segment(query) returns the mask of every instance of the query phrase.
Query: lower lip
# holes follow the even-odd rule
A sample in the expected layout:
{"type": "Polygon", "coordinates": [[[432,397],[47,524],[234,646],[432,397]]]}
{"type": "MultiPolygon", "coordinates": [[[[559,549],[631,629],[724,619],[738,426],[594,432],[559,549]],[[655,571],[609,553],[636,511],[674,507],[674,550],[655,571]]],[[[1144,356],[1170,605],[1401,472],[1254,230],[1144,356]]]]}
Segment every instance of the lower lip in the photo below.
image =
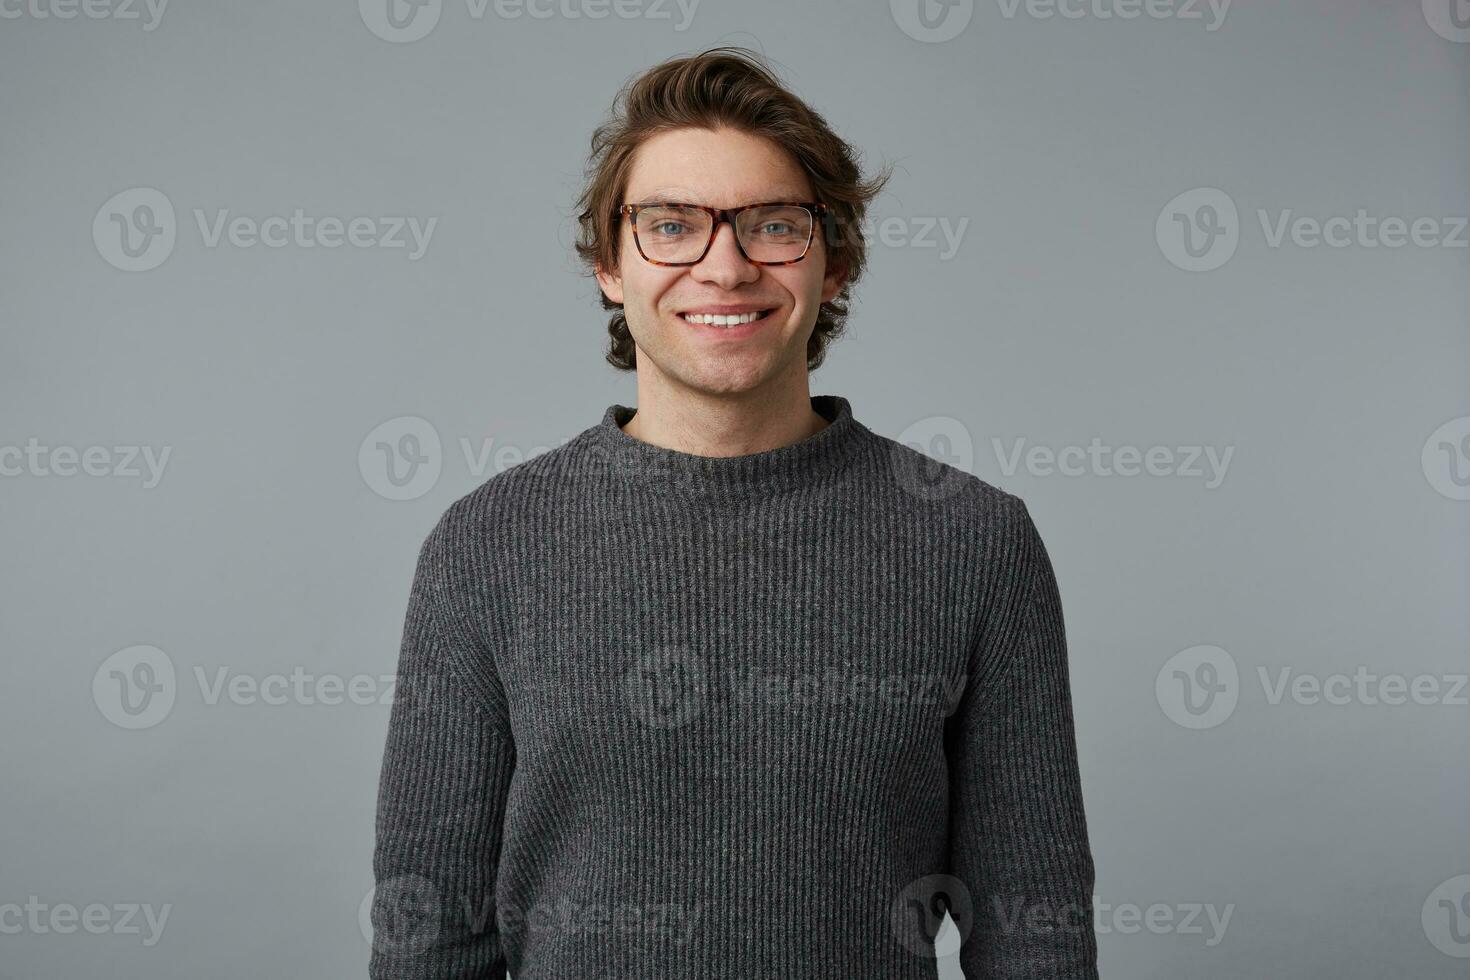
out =
{"type": "Polygon", "coordinates": [[[736,340],[749,337],[760,331],[763,327],[771,321],[774,315],[774,311],[769,311],[762,318],[745,323],[731,326],[722,326],[688,321],[681,316],[677,317],[684,325],[693,329],[704,335],[719,339],[736,340]]]}

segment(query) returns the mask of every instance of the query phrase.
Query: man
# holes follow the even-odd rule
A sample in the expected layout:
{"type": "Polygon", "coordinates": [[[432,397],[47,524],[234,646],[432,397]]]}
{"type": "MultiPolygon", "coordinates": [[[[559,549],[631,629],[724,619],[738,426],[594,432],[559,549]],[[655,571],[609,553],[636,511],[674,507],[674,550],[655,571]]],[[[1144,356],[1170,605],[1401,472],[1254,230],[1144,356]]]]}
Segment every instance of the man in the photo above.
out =
{"type": "Polygon", "coordinates": [[[752,55],[724,47],[655,67],[626,88],[595,138],[579,243],[612,316],[608,360],[637,372],[637,410],[617,404],[569,443],[498,475],[450,506],[423,544],[408,609],[378,803],[372,977],[616,978],[623,980],[933,979],[937,930],[947,912],[965,938],[958,957],[969,978],[1096,978],[1090,898],[1095,877],[1081,796],[1060,599],[1048,555],[1022,500],[868,430],[842,396],[810,396],[808,376],[844,323],[845,300],[865,261],[856,226],[883,181],[861,181],[850,150],[752,55]]]}

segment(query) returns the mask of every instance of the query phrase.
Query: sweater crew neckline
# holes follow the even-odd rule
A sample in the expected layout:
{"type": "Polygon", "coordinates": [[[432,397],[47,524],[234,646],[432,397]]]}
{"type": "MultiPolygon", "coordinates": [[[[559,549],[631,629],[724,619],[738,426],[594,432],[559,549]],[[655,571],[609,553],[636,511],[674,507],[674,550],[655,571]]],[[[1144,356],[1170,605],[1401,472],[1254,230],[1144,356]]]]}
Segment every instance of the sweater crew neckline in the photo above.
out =
{"type": "Polygon", "coordinates": [[[725,457],[702,456],[660,446],[632,437],[621,428],[634,416],[636,408],[619,404],[609,405],[594,432],[597,443],[613,475],[631,485],[663,490],[698,498],[756,498],[775,491],[824,482],[840,471],[855,452],[863,427],[853,416],[850,402],[840,395],[810,395],[811,408],[829,422],[823,429],[796,442],[756,453],[725,457]]]}

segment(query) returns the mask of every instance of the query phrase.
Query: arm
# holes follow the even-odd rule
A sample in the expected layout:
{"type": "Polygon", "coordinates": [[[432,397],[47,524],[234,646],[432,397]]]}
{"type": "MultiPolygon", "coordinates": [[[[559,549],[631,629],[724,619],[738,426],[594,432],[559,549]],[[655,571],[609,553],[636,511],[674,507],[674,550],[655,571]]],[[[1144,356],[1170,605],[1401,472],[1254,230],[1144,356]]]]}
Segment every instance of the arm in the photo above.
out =
{"type": "Polygon", "coordinates": [[[451,575],[445,544],[453,535],[443,519],[422,545],[408,605],[379,786],[373,866],[376,884],[371,913],[374,937],[368,975],[374,980],[506,978],[507,969],[495,919],[494,893],[506,795],[515,759],[504,695],[496,676],[490,651],[474,641],[452,610],[451,575]]]}
{"type": "Polygon", "coordinates": [[[973,926],[958,955],[967,980],[1097,980],[1092,900],[1094,866],[1088,841],[1076,749],[1062,608],[1052,565],[1024,502],[1015,499],[1000,553],[1008,559],[1006,581],[995,582],[984,628],[971,658],[971,686],[957,708],[948,737],[952,787],[951,806],[950,872],[968,888],[973,906],[973,926]]]}

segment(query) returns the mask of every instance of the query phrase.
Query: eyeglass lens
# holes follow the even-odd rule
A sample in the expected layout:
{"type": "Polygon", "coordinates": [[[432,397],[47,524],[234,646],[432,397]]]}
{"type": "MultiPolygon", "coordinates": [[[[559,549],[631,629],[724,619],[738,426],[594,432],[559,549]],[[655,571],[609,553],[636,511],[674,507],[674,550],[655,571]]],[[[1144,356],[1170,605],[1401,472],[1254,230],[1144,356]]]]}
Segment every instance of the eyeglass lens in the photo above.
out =
{"type": "MultiPolygon", "coordinates": [[[[740,213],[734,222],[739,242],[750,259],[761,262],[782,262],[795,260],[804,254],[811,236],[814,216],[807,208],[789,205],[774,205],[748,209],[740,213]]],[[[667,262],[690,262],[698,259],[710,240],[713,217],[707,212],[694,208],[672,206],[642,207],[637,216],[638,244],[649,259],[667,262]]]]}

